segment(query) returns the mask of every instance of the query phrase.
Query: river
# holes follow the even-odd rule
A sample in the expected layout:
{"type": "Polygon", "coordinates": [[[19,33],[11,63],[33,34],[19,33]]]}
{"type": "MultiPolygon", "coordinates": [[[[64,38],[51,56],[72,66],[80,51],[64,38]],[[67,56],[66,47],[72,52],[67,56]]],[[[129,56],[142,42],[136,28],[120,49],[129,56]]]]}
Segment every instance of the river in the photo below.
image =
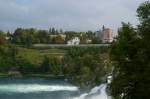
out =
{"type": "Polygon", "coordinates": [[[107,99],[107,95],[105,91],[106,87],[106,84],[101,84],[101,85],[94,88],[88,93],[80,94],[79,88],[70,84],[66,81],[62,79],[38,78],[0,78],[0,99],[107,99]]]}

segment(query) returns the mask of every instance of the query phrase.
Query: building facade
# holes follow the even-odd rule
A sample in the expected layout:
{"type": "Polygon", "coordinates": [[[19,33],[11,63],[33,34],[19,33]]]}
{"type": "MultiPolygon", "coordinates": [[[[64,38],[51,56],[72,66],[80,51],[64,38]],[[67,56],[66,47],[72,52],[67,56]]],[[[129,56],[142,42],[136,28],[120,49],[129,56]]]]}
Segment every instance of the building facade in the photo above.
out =
{"type": "Polygon", "coordinates": [[[68,45],[79,45],[80,44],[80,40],[79,37],[74,37],[74,38],[68,41],[67,44],[68,45]]]}
{"type": "Polygon", "coordinates": [[[109,28],[106,28],[103,26],[102,30],[100,30],[96,32],[96,36],[102,40],[102,43],[111,43],[113,40],[113,30],[109,28]]]}
{"type": "Polygon", "coordinates": [[[108,28],[107,28],[103,30],[102,33],[103,34],[102,41],[104,43],[111,43],[113,40],[113,33],[112,29],[108,28]]]}

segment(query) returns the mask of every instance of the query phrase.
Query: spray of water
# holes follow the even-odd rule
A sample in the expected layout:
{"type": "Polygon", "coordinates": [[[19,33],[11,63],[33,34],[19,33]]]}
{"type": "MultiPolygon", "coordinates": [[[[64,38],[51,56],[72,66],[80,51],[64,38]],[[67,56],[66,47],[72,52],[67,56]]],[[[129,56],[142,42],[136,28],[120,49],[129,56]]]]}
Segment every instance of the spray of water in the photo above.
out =
{"type": "MultiPolygon", "coordinates": [[[[44,92],[62,91],[79,91],[78,87],[66,85],[48,85],[42,84],[44,85],[40,84],[3,84],[5,85],[0,85],[0,93],[9,93],[7,92],[14,93],[29,93],[44,92]]],[[[88,93],[81,94],[79,97],[69,98],[72,99],[112,99],[107,95],[106,90],[107,84],[101,84],[101,85],[94,88],[88,93]]],[[[66,99],[69,99],[67,96],[66,99]]]]}
{"type": "Polygon", "coordinates": [[[25,93],[38,92],[42,92],[46,91],[44,92],[49,91],[47,92],[56,91],[78,91],[78,88],[74,86],[67,86],[63,85],[65,86],[61,85],[48,85],[34,84],[10,84],[6,85],[0,85],[0,92],[10,92],[21,93],[25,93]]]}
{"type": "Polygon", "coordinates": [[[75,99],[112,99],[107,95],[106,90],[107,85],[105,84],[101,84],[101,85],[94,88],[88,93],[85,93],[78,97],[72,98],[75,99]]]}

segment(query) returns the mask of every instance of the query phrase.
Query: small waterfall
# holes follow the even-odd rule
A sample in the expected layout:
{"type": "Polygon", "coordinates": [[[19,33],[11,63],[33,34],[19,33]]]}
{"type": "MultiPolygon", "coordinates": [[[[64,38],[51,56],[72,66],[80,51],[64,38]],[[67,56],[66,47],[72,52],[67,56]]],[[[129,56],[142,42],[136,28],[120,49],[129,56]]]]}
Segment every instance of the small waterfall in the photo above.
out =
{"type": "Polygon", "coordinates": [[[81,96],[73,98],[74,99],[111,99],[110,96],[107,95],[106,90],[107,84],[101,84],[101,85],[94,88],[88,93],[82,94],[81,96]]]}

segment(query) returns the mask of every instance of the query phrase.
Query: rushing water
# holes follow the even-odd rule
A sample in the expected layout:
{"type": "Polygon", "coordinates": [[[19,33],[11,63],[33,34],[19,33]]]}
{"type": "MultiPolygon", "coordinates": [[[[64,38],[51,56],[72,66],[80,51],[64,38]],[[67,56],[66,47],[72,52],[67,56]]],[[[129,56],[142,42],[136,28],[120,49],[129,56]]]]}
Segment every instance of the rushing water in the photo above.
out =
{"type": "Polygon", "coordinates": [[[0,78],[0,99],[108,99],[107,96],[105,89],[106,89],[106,84],[103,84],[92,89],[91,92],[83,94],[81,94],[80,96],[78,87],[74,86],[63,80],[58,79],[54,79],[38,78],[0,78]]]}

